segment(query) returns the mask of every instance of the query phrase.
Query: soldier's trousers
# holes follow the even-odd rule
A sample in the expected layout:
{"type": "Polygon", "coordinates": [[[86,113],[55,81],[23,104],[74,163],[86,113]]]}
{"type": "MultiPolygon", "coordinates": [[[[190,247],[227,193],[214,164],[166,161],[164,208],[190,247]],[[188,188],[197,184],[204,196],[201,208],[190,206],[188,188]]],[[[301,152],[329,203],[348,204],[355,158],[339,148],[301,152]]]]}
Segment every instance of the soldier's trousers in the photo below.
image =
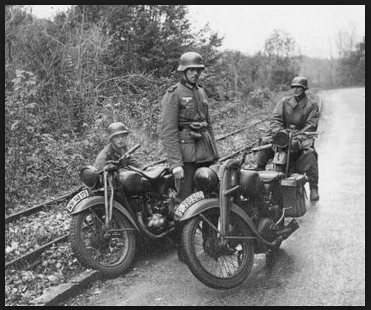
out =
{"type": "MultiPolygon", "coordinates": [[[[302,174],[306,173],[309,180],[310,188],[316,188],[318,185],[318,155],[315,149],[310,147],[293,154],[291,152],[290,156],[292,156],[290,161],[295,164],[293,164],[294,171],[302,174]]],[[[257,161],[257,165],[259,169],[264,170],[268,160],[274,158],[274,152],[271,148],[258,152],[257,161]]],[[[271,143],[271,138],[267,137],[262,139],[261,145],[263,145],[271,143]]]]}
{"type": "Polygon", "coordinates": [[[177,191],[175,198],[175,203],[178,204],[180,203],[186,198],[193,193],[194,189],[194,175],[197,169],[201,167],[208,167],[213,163],[211,162],[208,162],[204,163],[185,163],[183,164],[184,174],[184,179],[182,180],[175,180],[175,184],[177,191]]]}

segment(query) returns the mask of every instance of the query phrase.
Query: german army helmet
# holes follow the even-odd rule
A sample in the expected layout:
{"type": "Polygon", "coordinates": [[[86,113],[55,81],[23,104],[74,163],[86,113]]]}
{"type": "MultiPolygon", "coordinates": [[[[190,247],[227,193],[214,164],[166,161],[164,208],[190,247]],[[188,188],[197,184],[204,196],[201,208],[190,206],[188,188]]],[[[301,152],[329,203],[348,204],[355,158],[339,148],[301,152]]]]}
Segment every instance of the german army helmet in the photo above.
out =
{"type": "Polygon", "coordinates": [[[183,54],[182,54],[179,61],[179,65],[177,69],[177,71],[184,71],[188,68],[200,68],[204,69],[205,67],[203,63],[203,60],[201,55],[195,52],[187,52],[183,54]]]}
{"type": "Polygon", "coordinates": [[[300,77],[295,77],[292,82],[291,85],[291,87],[298,86],[302,87],[306,90],[309,89],[308,84],[308,82],[306,78],[304,77],[298,76],[300,77]]]}
{"type": "Polygon", "coordinates": [[[120,134],[128,134],[129,132],[128,128],[122,123],[120,122],[114,122],[108,126],[108,131],[107,129],[108,134],[108,138],[110,139],[114,136],[120,134]]]}

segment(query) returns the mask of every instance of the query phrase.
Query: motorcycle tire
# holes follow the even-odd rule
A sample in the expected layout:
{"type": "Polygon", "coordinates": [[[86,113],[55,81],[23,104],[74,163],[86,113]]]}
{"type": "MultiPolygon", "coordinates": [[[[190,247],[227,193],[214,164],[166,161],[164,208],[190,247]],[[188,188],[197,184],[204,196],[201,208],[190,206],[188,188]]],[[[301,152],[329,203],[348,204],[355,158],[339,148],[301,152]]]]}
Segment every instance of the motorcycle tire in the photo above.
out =
{"type": "MultiPolygon", "coordinates": [[[[252,269],[254,257],[254,244],[252,239],[229,239],[227,247],[217,244],[220,239],[218,234],[202,217],[198,215],[189,220],[185,225],[182,234],[181,244],[186,263],[193,274],[199,281],[212,288],[224,290],[233,288],[245,281],[252,269]]],[[[252,235],[248,226],[244,220],[232,211],[230,215],[229,236],[248,237],[252,235]]],[[[201,214],[218,228],[219,208],[213,208],[201,214]]]]}
{"type": "MultiPolygon", "coordinates": [[[[83,266],[97,270],[107,277],[114,277],[126,271],[130,266],[134,259],[136,251],[137,241],[135,230],[116,231],[105,236],[103,235],[102,230],[105,223],[105,211],[104,204],[97,204],[82,212],[72,216],[70,230],[70,240],[72,249],[75,255],[83,266]]],[[[122,213],[113,208],[112,223],[112,228],[119,230],[133,227],[128,220],[122,213]]]]}

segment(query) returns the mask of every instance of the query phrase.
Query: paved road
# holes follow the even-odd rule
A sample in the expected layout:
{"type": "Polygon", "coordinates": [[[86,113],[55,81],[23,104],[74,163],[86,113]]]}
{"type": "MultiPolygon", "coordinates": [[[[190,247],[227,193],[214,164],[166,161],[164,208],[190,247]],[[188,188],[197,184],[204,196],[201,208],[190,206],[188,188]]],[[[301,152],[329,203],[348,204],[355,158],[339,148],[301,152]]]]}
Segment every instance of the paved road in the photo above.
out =
{"type": "Polygon", "coordinates": [[[313,204],[308,202],[306,215],[298,220],[300,229],[284,242],[272,266],[267,267],[264,255],[256,255],[253,269],[247,280],[239,287],[226,291],[220,291],[208,288],[193,277],[187,267],[178,260],[173,248],[162,250],[153,249],[152,252],[140,258],[136,263],[133,270],[126,275],[110,280],[98,283],[67,303],[69,305],[190,305],[230,305],[261,306],[342,305],[365,305],[365,92],[364,88],[356,88],[321,92],[323,109],[319,127],[319,137],[316,143],[319,154],[320,185],[320,201],[313,204]]]}

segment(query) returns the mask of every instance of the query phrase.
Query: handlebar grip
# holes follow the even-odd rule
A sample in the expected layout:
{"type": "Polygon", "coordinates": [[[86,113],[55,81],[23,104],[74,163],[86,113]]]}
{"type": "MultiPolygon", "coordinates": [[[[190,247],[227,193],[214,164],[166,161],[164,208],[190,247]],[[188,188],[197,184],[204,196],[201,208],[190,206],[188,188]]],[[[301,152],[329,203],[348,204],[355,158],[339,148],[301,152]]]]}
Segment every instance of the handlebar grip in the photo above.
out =
{"type": "Polygon", "coordinates": [[[259,146],[252,149],[250,150],[253,152],[255,152],[267,149],[272,148],[272,144],[267,144],[265,145],[259,146]]]}
{"type": "Polygon", "coordinates": [[[318,133],[316,132],[301,132],[304,134],[310,136],[318,135],[318,133]]]}

